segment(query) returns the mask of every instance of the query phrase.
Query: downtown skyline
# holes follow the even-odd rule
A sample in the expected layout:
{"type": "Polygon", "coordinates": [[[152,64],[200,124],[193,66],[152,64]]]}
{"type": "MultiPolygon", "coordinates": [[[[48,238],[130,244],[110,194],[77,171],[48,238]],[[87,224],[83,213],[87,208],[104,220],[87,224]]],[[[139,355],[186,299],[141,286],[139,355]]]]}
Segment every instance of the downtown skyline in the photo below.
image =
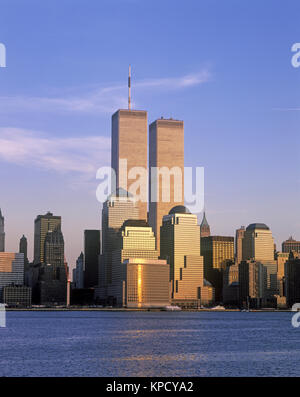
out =
{"type": "MultiPolygon", "coordinates": [[[[98,167],[110,164],[110,122],[112,113],[119,108],[127,108],[127,66],[132,63],[132,86],[133,108],[149,111],[148,124],[161,116],[185,120],[185,166],[205,166],[205,207],[212,234],[233,236],[236,229],[254,222],[263,222],[270,226],[278,248],[292,234],[298,241],[300,226],[297,204],[299,195],[299,181],[297,160],[299,143],[297,128],[300,113],[296,110],[287,110],[299,106],[296,85],[300,83],[300,71],[292,68],[290,47],[297,40],[296,27],[293,23],[292,2],[281,15],[272,1],[272,19],[268,17],[268,2],[260,7],[260,14],[255,16],[248,5],[248,13],[235,2],[237,15],[230,17],[224,6],[219,5],[217,14],[205,1],[201,7],[192,1],[192,6],[199,19],[190,12],[184,23],[186,30],[169,36],[183,11],[178,2],[171,11],[166,5],[160,5],[161,13],[169,12],[168,41],[165,36],[167,28],[162,26],[157,34],[143,33],[144,47],[138,51],[140,44],[139,31],[143,22],[149,25],[154,13],[146,2],[140,6],[134,1],[112,2],[119,7],[115,15],[120,27],[112,34],[104,36],[107,25],[104,12],[113,11],[107,1],[101,7],[92,1],[86,9],[90,24],[83,34],[88,19],[79,15],[84,3],[79,0],[67,28],[58,17],[66,16],[68,0],[53,11],[48,3],[49,13],[41,10],[35,1],[29,1],[18,31],[9,32],[9,20],[17,27],[16,16],[12,12],[13,6],[7,6],[0,18],[0,41],[5,43],[8,51],[6,69],[0,69],[1,92],[0,97],[0,171],[1,185],[0,206],[5,219],[6,247],[8,251],[17,252],[20,237],[24,234],[28,239],[28,258],[33,259],[33,227],[36,216],[50,211],[62,217],[62,229],[65,239],[67,262],[72,266],[83,248],[83,229],[100,229],[102,205],[97,202],[95,193],[99,182],[94,178],[98,167]],[[24,35],[23,30],[30,21],[30,10],[35,5],[38,23],[45,25],[40,38],[32,36],[34,29],[24,35]],[[123,37],[122,30],[128,27],[131,40],[115,55],[112,50],[123,37]],[[220,26],[206,35],[205,16],[220,26]],[[290,22],[284,32],[279,32],[277,24],[289,18],[290,22]],[[267,25],[264,44],[257,41],[257,37],[267,25]],[[122,14],[131,10],[133,15],[122,24],[122,14]],[[130,18],[141,17],[141,22],[131,27],[130,18]],[[58,31],[52,32],[50,28],[55,19],[58,31]],[[28,44],[25,51],[20,44],[25,40],[28,44]],[[242,29],[241,38],[235,35],[237,29],[242,29]],[[176,50],[184,55],[181,61],[176,50]],[[247,25],[241,24],[247,16],[247,25]],[[225,38],[221,34],[226,26],[225,38]]],[[[163,15],[157,15],[158,22],[163,15]]]]}

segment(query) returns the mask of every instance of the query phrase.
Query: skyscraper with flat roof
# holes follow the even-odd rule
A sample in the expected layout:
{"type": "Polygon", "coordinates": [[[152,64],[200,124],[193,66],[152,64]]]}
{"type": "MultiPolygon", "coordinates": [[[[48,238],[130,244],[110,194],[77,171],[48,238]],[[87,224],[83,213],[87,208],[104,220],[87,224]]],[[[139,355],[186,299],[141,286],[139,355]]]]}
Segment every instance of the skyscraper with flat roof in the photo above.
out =
{"type": "Polygon", "coordinates": [[[268,226],[262,223],[253,223],[248,226],[245,231],[243,241],[243,260],[248,260],[253,259],[259,261],[274,261],[274,240],[272,236],[272,233],[268,226]]]}
{"type": "Polygon", "coordinates": [[[150,124],[149,129],[149,224],[153,229],[156,237],[157,249],[160,250],[160,228],[162,224],[163,216],[168,215],[169,211],[175,206],[184,205],[184,125],[183,121],[162,118],[157,120],[150,124]]]}
{"type": "Polygon", "coordinates": [[[1,211],[1,207],[0,210],[0,252],[4,252],[5,250],[5,240],[4,223],[4,218],[1,211]]]}
{"type": "MultiPolygon", "coordinates": [[[[139,166],[144,172],[145,178],[140,179],[141,184],[141,188],[137,190],[136,194],[142,199],[137,202],[140,219],[147,220],[147,206],[148,190],[147,167],[147,112],[139,110],[127,110],[121,109],[114,113],[112,117],[112,140],[111,165],[115,172],[116,176],[116,190],[121,188],[128,192],[132,183],[139,179],[140,175],[134,173],[132,169],[139,166]],[[126,167],[124,163],[126,161],[126,167]]],[[[112,193],[115,194],[115,189],[112,188],[112,193]]]]}
{"type": "Polygon", "coordinates": [[[53,231],[56,229],[61,230],[61,216],[54,216],[50,211],[44,215],[38,215],[35,220],[34,231],[34,264],[45,263],[45,255],[44,251],[45,247],[45,239],[48,231],[53,231]]]}
{"type": "Polygon", "coordinates": [[[242,244],[243,254],[243,261],[247,261],[251,260],[259,262],[266,268],[267,274],[267,286],[264,299],[264,306],[270,306],[275,305],[275,296],[278,292],[277,269],[277,262],[274,257],[274,240],[270,228],[266,225],[262,223],[253,223],[246,228],[242,244]]]}

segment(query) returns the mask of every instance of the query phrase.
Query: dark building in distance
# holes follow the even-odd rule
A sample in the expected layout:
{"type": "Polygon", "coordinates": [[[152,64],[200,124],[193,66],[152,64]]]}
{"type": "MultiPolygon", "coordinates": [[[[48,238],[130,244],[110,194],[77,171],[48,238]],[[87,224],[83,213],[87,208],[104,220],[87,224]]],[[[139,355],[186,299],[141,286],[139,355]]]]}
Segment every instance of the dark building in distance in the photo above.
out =
{"type": "Polygon", "coordinates": [[[287,304],[290,308],[294,303],[300,303],[300,253],[295,252],[291,252],[289,256],[289,260],[285,264],[285,275],[286,297],[287,304]]]}
{"type": "Polygon", "coordinates": [[[23,285],[16,285],[12,284],[3,288],[3,303],[4,303],[11,307],[30,307],[31,305],[31,299],[32,293],[31,288],[23,285]]]}
{"type": "Polygon", "coordinates": [[[34,231],[34,264],[45,263],[44,257],[45,239],[48,231],[53,231],[61,228],[61,216],[55,216],[50,212],[46,213],[48,214],[42,215],[38,215],[35,220],[34,231]]]}
{"type": "Polygon", "coordinates": [[[28,260],[28,247],[27,238],[23,235],[20,240],[19,245],[19,253],[23,253],[24,255],[24,261],[25,271],[28,266],[29,261],[28,260]]]}
{"type": "Polygon", "coordinates": [[[253,260],[249,260],[247,261],[242,261],[239,265],[239,290],[240,302],[241,306],[252,308],[260,308],[266,305],[265,300],[266,296],[267,284],[267,269],[261,262],[253,260]]]}
{"type": "Polygon", "coordinates": [[[61,216],[55,216],[50,212],[44,215],[38,215],[35,220],[34,249],[34,262],[29,271],[28,279],[28,283],[32,288],[32,299],[33,303],[47,305],[62,304],[66,304],[67,292],[67,277],[64,256],[64,240],[61,228],[61,216]]]}
{"type": "Polygon", "coordinates": [[[294,251],[300,253],[300,241],[298,241],[294,240],[292,236],[290,238],[282,243],[282,252],[287,253],[294,251]]]}
{"type": "Polygon", "coordinates": [[[95,287],[98,283],[99,267],[100,245],[100,230],[85,230],[84,233],[84,288],[88,288],[95,287]]]}
{"type": "Polygon", "coordinates": [[[200,233],[201,237],[209,237],[210,235],[210,227],[207,221],[205,211],[203,214],[203,218],[200,227],[200,233]]]}
{"type": "Polygon", "coordinates": [[[240,228],[236,230],[235,245],[235,263],[238,264],[242,261],[243,257],[243,241],[245,233],[245,228],[246,227],[242,226],[240,228]]]}
{"type": "Polygon", "coordinates": [[[35,291],[34,290],[35,303],[39,303],[43,305],[65,305],[67,296],[67,279],[66,272],[64,266],[58,266],[50,264],[43,264],[38,266],[37,270],[38,272],[38,280],[35,291]]]}
{"type": "Polygon", "coordinates": [[[59,267],[60,266],[64,266],[64,240],[63,235],[59,227],[55,229],[48,231],[45,237],[44,246],[44,263],[59,267]]]}
{"type": "Polygon", "coordinates": [[[77,268],[73,269],[73,282],[74,288],[79,289],[85,288],[84,287],[84,255],[82,251],[81,253],[77,259],[76,262],[76,267],[77,268]]]}
{"type": "Polygon", "coordinates": [[[4,218],[1,211],[1,207],[0,210],[0,252],[4,252],[5,250],[5,239],[4,222],[4,218]]]}

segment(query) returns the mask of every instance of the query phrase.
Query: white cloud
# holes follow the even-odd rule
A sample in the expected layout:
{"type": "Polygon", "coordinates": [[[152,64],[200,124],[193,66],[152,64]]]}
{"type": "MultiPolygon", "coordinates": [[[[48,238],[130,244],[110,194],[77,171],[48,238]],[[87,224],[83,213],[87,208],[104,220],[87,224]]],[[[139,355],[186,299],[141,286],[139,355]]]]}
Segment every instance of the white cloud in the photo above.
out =
{"type": "MultiPolygon", "coordinates": [[[[108,87],[98,88],[75,95],[68,95],[56,97],[35,97],[13,96],[0,96],[0,112],[31,111],[56,112],[70,112],[93,113],[113,113],[115,109],[127,107],[127,88],[126,84],[119,85],[114,84],[108,87]]],[[[176,78],[165,78],[141,80],[134,82],[134,90],[138,91],[139,89],[174,90],[195,86],[209,81],[210,77],[210,73],[206,70],[202,70],[201,72],[176,78]]]]}
{"type": "Polygon", "coordinates": [[[46,170],[53,170],[60,173],[78,173],[84,176],[89,176],[94,179],[96,170],[101,166],[110,164],[110,138],[101,136],[75,137],[58,138],[57,136],[52,137],[40,132],[14,128],[0,128],[0,160],[20,165],[27,165],[40,167],[46,170]]]}
{"type": "Polygon", "coordinates": [[[292,108],[275,108],[272,110],[283,111],[300,111],[300,107],[296,107],[292,108]]]}

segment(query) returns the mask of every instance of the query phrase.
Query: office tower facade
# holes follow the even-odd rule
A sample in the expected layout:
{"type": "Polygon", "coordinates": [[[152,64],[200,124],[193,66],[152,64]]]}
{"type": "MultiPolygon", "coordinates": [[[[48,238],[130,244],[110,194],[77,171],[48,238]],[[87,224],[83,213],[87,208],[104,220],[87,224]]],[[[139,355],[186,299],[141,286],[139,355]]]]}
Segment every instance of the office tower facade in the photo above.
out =
{"type": "Polygon", "coordinates": [[[24,279],[24,256],[22,253],[18,253],[0,252],[0,300],[2,303],[3,297],[3,288],[12,284],[17,285],[23,285],[24,279]]]}
{"type": "Polygon", "coordinates": [[[76,267],[73,271],[73,282],[75,286],[76,289],[80,289],[84,288],[84,255],[82,251],[81,253],[77,259],[76,262],[76,267]]]}
{"type": "Polygon", "coordinates": [[[85,230],[84,233],[84,287],[87,288],[95,287],[98,283],[99,275],[99,267],[100,245],[100,230],[85,230]]]}
{"type": "Polygon", "coordinates": [[[64,240],[63,235],[60,228],[48,231],[45,237],[44,244],[44,263],[49,264],[56,266],[64,266],[64,240]]]}
{"type": "Polygon", "coordinates": [[[262,223],[255,223],[248,226],[245,231],[242,245],[243,249],[243,260],[248,260],[252,259],[263,262],[266,261],[274,261],[274,240],[272,236],[272,233],[268,226],[262,223]]]}
{"type": "Polygon", "coordinates": [[[197,222],[197,216],[190,213],[186,207],[182,206],[176,206],[170,210],[169,214],[163,217],[163,223],[161,227],[160,240],[160,254],[161,258],[166,259],[170,265],[170,278],[172,285],[172,302],[183,307],[198,307],[201,302],[201,290],[203,299],[204,293],[203,258],[200,254],[200,227],[197,222]]]}
{"type": "Polygon", "coordinates": [[[159,119],[150,124],[149,129],[149,225],[153,228],[156,238],[156,246],[159,251],[160,247],[160,228],[162,225],[163,216],[168,215],[170,210],[175,206],[184,205],[184,125],[183,121],[168,119],[159,119]]]}
{"type": "MultiPolygon", "coordinates": [[[[130,171],[135,167],[140,167],[145,173],[145,178],[141,178],[141,189],[137,190],[136,194],[142,196],[142,200],[137,201],[140,219],[147,220],[147,201],[148,191],[147,168],[147,112],[135,110],[118,110],[112,117],[112,141],[111,164],[112,168],[115,172],[116,176],[116,192],[120,188],[130,192],[130,186],[141,176],[137,175],[130,175],[130,171]],[[125,168],[124,159],[127,163],[125,168]]],[[[112,187],[112,193],[115,193],[115,189],[112,187]]]]}
{"type": "Polygon", "coordinates": [[[170,299],[169,266],[165,260],[158,260],[138,258],[129,258],[124,261],[123,266],[123,270],[124,276],[123,281],[125,285],[124,298],[124,305],[129,308],[161,308],[170,305],[170,299]]]}
{"type": "MultiPolygon", "coordinates": [[[[140,265],[144,261],[146,265],[149,265],[151,260],[155,264],[158,259],[158,253],[155,247],[155,238],[154,233],[146,221],[142,220],[126,220],[123,224],[119,232],[118,238],[117,247],[112,254],[112,284],[108,286],[108,299],[113,305],[121,306],[125,305],[126,271],[127,267],[123,265],[125,260],[130,259],[131,263],[134,258],[138,260],[140,265]]],[[[161,288],[165,288],[164,283],[161,288]]]]}
{"type": "Polygon", "coordinates": [[[282,252],[284,253],[288,253],[292,251],[294,251],[300,253],[300,241],[298,241],[294,240],[292,236],[290,238],[282,243],[282,252]]]}
{"type": "MultiPolygon", "coordinates": [[[[104,286],[112,283],[112,251],[117,248],[116,245],[120,229],[125,221],[131,219],[139,220],[139,206],[130,199],[127,192],[123,189],[119,189],[116,194],[110,195],[105,203],[103,203],[102,216],[102,246],[101,267],[104,267],[103,278],[104,276],[104,286]]],[[[100,285],[102,280],[98,280],[100,285]]]]}
{"type": "Polygon", "coordinates": [[[253,260],[246,261],[242,261],[239,265],[239,284],[240,304],[245,307],[258,308],[265,306],[267,282],[267,269],[261,262],[253,260]]]}
{"type": "Polygon", "coordinates": [[[5,238],[4,221],[4,216],[2,215],[1,208],[0,209],[0,252],[4,252],[5,250],[5,238]]]}
{"type": "Polygon", "coordinates": [[[46,213],[48,214],[42,215],[38,215],[35,220],[34,231],[34,264],[45,263],[44,253],[45,243],[45,239],[48,231],[53,231],[57,229],[60,230],[61,228],[61,216],[55,216],[50,212],[46,213]]]}
{"type": "Polygon", "coordinates": [[[277,264],[274,253],[274,240],[272,236],[272,233],[268,226],[262,223],[255,223],[250,225],[246,228],[242,245],[243,247],[243,261],[252,260],[257,261],[263,264],[267,271],[267,287],[264,300],[264,305],[272,307],[276,305],[276,299],[275,297],[278,293],[277,270],[277,264]]]}
{"type": "Polygon", "coordinates": [[[234,238],[230,236],[210,236],[201,238],[201,253],[204,258],[204,276],[215,288],[215,293],[216,301],[220,302],[222,299],[223,277],[223,272],[227,266],[233,264],[234,260],[234,238]]]}
{"type": "Polygon", "coordinates": [[[296,303],[300,303],[300,253],[294,251],[290,252],[289,259],[285,264],[285,271],[286,293],[286,302],[288,307],[292,307],[296,303]]]}
{"type": "Polygon", "coordinates": [[[4,303],[11,307],[30,307],[31,305],[32,292],[31,288],[23,285],[11,285],[9,286],[5,286],[3,289],[3,303],[4,303]]]}
{"type": "Polygon", "coordinates": [[[210,235],[210,227],[207,221],[205,211],[203,214],[203,218],[200,227],[200,233],[201,237],[209,237],[210,235]]]}
{"type": "Polygon", "coordinates": [[[245,232],[245,228],[246,227],[242,226],[240,228],[236,230],[235,245],[235,262],[238,264],[242,261],[243,257],[243,241],[245,232]]]}

